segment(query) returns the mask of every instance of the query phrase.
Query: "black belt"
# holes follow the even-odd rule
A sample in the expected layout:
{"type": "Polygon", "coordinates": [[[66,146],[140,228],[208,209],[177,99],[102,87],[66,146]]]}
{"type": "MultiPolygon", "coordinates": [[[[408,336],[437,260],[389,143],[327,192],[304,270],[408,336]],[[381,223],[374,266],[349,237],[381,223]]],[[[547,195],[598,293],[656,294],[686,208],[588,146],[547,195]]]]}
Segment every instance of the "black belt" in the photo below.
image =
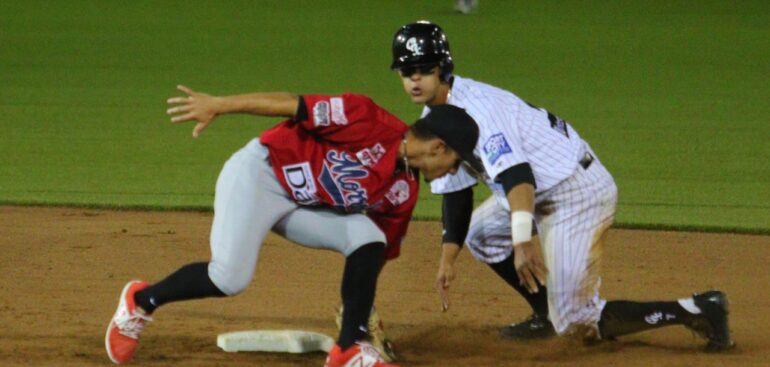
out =
{"type": "Polygon", "coordinates": [[[594,158],[592,154],[589,153],[591,152],[586,152],[581,160],[578,162],[583,169],[588,169],[594,160],[594,158]]]}

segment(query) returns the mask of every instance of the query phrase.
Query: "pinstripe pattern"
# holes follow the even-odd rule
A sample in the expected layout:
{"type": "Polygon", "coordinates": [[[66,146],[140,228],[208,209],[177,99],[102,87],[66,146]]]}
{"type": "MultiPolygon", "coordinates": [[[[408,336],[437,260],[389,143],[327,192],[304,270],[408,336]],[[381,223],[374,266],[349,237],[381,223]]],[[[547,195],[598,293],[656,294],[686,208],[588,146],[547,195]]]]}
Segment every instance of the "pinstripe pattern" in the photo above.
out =
{"type": "MultiPolygon", "coordinates": [[[[571,175],[577,169],[577,164],[585,150],[585,143],[571,126],[566,125],[567,135],[552,127],[546,111],[531,106],[510,92],[470,79],[455,76],[447,103],[466,109],[479,126],[480,132],[479,141],[474,152],[483,162],[486,172],[483,178],[503,206],[509,208],[501,186],[495,183],[493,179],[501,172],[515,165],[525,162],[529,163],[533,171],[539,192],[548,190],[571,175]],[[489,154],[484,151],[485,144],[499,133],[504,137],[511,152],[501,155],[493,162],[489,160],[489,154]]],[[[432,193],[440,194],[458,191],[476,183],[476,179],[462,168],[457,174],[444,176],[431,182],[432,193]]],[[[429,107],[424,107],[423,116],[429,112],[429,107]]]]}
{"type": "Polygon", "coordinates": [[[617,197],[617,189],[611,176],[597,159],[587,170],[581,168],[572,176],[550,191],[536,197],[536,219],[539,225],[544,257],[549,271],[549,277],[547,282],[550,317],[558,334],[568,334],[576,331],[581,326],[596,328],[605,301],[599,297],[600,278],[599,273],[605,233],[613,222],[617,197]]]}
{"type": "MultiPolygon", "coordinates": [[[[559,334],[596,330],[605,301],[599,297],[600,278],[598,274],[602,252],[604,235],[613,221],[617,197],[617,189],[612,177],[597,158],[586,170],[578,164],[587,152],[596,156],[573,128],[545,110],[530,105],[511,93],[489,85],[460,77],[455,77],[447,103],[464,108],[476,120],[480,130],[479,141],[474,152],[482,160],[485,170],[480,178],[495,194],[474,211],[466,241],[471,252],[476,259],[486,263],[497,263],[507,258],[512,252],[509,204],[502,186],[494,181],[495,176],[509,167],[525,162],[530,164],[536,181],[535,204],[535,217],[549,274],[547,282],[550,318],[559,334]]],[[[453,192],[475,184],[477,179],[464,170],[454,175],[448,175],[431,182],[432,193],[453,192]]],[[[427,106],[422,115],[428,112],[427,106]]]]}
{"type": "MultiPolygon", "coordinates": [[[[599,296],[600,279],[599,274],[603,245],[604,235],[613,221],[617,196],[617,189],[611,176],[599,161],[595,160],[587,170],[580,168],[569,178],[550,190],[536,196],[536,217],[545,259],[549,272],[548,282],[550,318],[559,334],[572,333],[574,327],[583,325],[595,328],[605,302],[599,296]]],[[[470,251],[477,260],[492,264],[506,259],[512,253],[512,244],[510,224],[510,212],[501,206],[498,201],[490,197],[474,211],[466,241],[470,251]]]]}

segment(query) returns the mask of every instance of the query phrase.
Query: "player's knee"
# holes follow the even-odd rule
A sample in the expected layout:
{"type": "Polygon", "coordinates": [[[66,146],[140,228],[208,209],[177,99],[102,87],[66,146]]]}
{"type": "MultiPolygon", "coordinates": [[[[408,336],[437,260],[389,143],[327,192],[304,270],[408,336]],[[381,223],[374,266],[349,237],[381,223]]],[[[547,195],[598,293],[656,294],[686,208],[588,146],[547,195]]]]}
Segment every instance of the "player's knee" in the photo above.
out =
{"type": "Polygon", "coordinates": [[[600,312],[594,305],[588,304],[584,305],[578,304],[571,304],[549,309],[549,317],[558,335],[563,336],[574,336],[582,339],[594,337],[598,334],[598,319],[600,312]]]}
{"type": "Polygon", "coordinates": [[[351,229],[352,230],[347,231],[346,244],[341,250],[341,251],[346,257],[359,250],[370,245],[377,244],[383,244],[387,242],[385,234],[375,225],[367,219],[368,222],[362,222],[362,225],[351,229]]]}
{"type": "Polygon", "coordinates": [[[209,267],[209,276],[213,283],[227,296],[234,296],[244,291],[249,285],[251,283],[253,272],[228,268],[212,262],[209,267]]]}

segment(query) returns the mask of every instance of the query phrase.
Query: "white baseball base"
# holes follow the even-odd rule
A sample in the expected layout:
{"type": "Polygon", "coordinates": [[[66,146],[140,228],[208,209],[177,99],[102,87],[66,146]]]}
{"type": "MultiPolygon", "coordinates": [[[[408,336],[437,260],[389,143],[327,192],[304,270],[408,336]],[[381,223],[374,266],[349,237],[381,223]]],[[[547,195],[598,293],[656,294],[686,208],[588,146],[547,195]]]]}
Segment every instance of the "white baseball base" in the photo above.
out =
{"type": "Polygon", "coordinates": [[[314,332],[298,330],[249,330],[220,334],[217,338],[217,346],[227,352],[255,351],[272,352],[304,353],[318,351],[328,352],[336,344],[334,339],[326,335],[314,332]]]}

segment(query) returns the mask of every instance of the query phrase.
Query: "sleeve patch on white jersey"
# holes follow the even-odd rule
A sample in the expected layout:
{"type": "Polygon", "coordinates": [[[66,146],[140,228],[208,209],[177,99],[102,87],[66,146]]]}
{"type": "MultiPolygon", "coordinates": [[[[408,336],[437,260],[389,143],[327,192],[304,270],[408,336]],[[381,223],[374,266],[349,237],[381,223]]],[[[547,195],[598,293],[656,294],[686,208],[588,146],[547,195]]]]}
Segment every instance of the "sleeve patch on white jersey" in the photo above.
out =
{"type": "Polygon", "coordinates": [[[344,108],[343,99],[338,97],[330,98],[331,106],[331,119],[335,124],[340,125],[347,125],[348,121],[345,114],[344,108]]]}
{"type": "Polygon", "coordinates": [[[314,122],[315,126],[329,126],[330,121],[329,110],[329,103],[326,101],[318,101],[313,107],[313,112],[314,122]]]}
{"type": "Polygon", "coordinates": [[[384,196],[390,201],[392,205],[397,206],[408,201],[410,196],[408,183],[404,180],[397,180],[394,184],[390,189],[384,196]]]}
{"type": "Polygon", "coordinates": [[[512,151],[505,138],[501,132],[492,136],[484,143],[483,148],[486,158],[490,165],[494,165],[497,160],[503,155],[512,152],[512,151]]]}

